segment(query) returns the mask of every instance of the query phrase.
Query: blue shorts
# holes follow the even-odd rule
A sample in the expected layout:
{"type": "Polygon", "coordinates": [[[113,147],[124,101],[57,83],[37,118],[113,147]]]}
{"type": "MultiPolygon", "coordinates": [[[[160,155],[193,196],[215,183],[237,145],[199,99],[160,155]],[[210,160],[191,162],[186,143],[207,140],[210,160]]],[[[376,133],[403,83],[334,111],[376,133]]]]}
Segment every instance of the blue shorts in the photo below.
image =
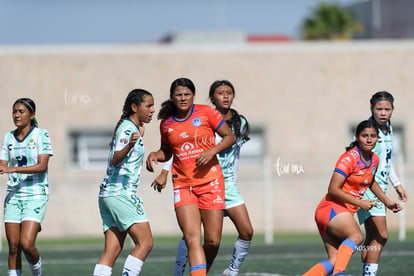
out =
{"type": "Polygon", "coordinates": [[[4,223],[20,223],[24,221],[33,221],[37,222],[41,224],[45,215],[48,199],[31,199],[27,200],[9,199],[6,198],[4,205],[4,223]]]}
{"type": "Polygon", "coordinates": [[[139,196],[133,195],[119,195],[117,196],[103,197],[99,197],[99,207],[101,216],[103,223],[103,231],[106,232],[109,228],[113,227],[117,227],[121,232],[128,230],[133,224],[138,223],[148,222],[148,220],[144,208],[143,202],[139,196]]]}

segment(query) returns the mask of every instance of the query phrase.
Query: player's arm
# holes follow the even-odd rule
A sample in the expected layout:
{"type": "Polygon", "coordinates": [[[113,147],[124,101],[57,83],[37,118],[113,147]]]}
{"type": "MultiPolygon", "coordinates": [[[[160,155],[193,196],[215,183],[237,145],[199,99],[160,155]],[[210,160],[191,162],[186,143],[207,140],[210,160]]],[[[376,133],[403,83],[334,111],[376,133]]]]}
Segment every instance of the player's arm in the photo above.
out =
{"type": "Polygon", "coordinates": [[[137,132],[133,132],[135,133],[132,133],[128,144],[120,150],[119,151],[115,151],[113,156],[111,160],[113,166],[117,166],[123,161],[130,151],[135,145],[140,136],[141,135],[137,132]]]}
{"type": "Polygon", "coordinates": [[[34,165],[30,166],[20,167],[7,167],[7,161],[1,160],[0,165],[0,172],[1,174],[6,173],[21,173],[25,174],[42,173],[46,171],[48,166],[48,163],[50,155],[48,154],[41,154],[39,155],[38,156],[38,163],[34,165]],[[4,162],[6,162],[5,165],[4,164],[3,166],[4,162]]]}
{"type": "Polygon", "coordinates": [[[373,181],[373,182],[370,187],[371,191],[377,196],[380,201],[384,203],[386,207],[394,212],[394,213],[398,212],[403,209],[402,208],[398,202],[391,201],[385,194],[379,186],[376,181],[373,181]]]}
{"type": "Polygon", "coordinates": [[[217,130],[216,132],[222,137],[222,140],[217,144],[213,147],[206,151],[198,155],[196,159],[196,164],[197,166],[201,166],[205,165],[212,160],[214,156],[220,152],[221,152],[233,145],[236,141],[236,139],[233,133],[229,127],[226,123],[223,123],[217,130]]]}
{"type": "Polygon", "coordinates": [[[168,174],[171,169],[173,158],[169,158],[171,159],[166,162],[165,162],[162,170],[152,183],[151,185],[153,188],[159,192],[161,192],[161,190],[165,188],[167,182],[168,174]]]}
{"type": "Polygon", "coordinates": [[[390,181],[392,185],[395,189],[397,193],[400,200],[404,202],[408,200],[408,195],[407,193],[401,184],[399,179],[396,173],[392,161],[391,164],[389,176],[390,181]]]}
{"type": "Polygon", "coordinates": [[[159,161],[160,162],[165,162],[171,158],[172,154],[170,147],[166,145],[162,144],[160,149],[158,151],[152,152],[148,155],[146,162],[146,167],[148,171],[153,172],[154,172],[154,164],[157,165],[159,161]]]}
{"type": "Polygon", "coordinates": [[[354,197],[345,192],[342,188],[344,184],[346,179],[345,176],[340,173],[336,171],[332,175],[328,189],[328,194],[334,197],[343,202],[351,204],[359,207],[365,210],[367,210],[371,209],[374,204],[373,205],[373,200],[362,200],[354,197]]]}

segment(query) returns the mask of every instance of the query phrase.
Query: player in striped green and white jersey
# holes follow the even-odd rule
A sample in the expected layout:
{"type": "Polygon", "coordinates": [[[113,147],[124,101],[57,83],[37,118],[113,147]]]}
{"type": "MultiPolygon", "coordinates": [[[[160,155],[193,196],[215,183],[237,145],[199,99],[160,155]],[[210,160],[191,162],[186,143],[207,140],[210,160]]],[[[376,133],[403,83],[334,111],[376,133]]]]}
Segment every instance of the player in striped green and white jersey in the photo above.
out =
{"type": "Polygon", "coordinates": [[[105,237],[105,244],[104,251],[94,268],[93,276],[108,276],[112,274],[112,268],[122,249],[127,233],[135,243],[135,247],[128,256],[125,261],[122,275],[129,276],[139,275],[143,264],[153,245],[153,241],[150,227],[141,198],[136,195],[136,191],[139,184],[139,179],[143,161],[144,151],[143,139],[144,129],[143,125],[150,122],[155,111],[153,96],[148,92],[141,89],[134,89],[128,95],[125,101],[122,114],[113,135],[106,174],[100,186],[99,199],[99,206],[105,237]]]}
{"type": "Polygon", "coordinates": [[[20,98],[13,105],[13,120],[17,128],[5,134],[0,151],[0,174],[8,173],[7,193],[4,204],[4,218],[6,234],[9,245],[8,266],[8,276],[22,275],[21,250],[25,253],[26,258],[32,271],[32,275],[41,275],[42,271],[40,254],[35,246],[35,241],[45,214],[49,194],[48,187],[48,162],[53,153],[50,138],[46,130],[38,128],[35,117],[36,105],[30,98],[20,98]]]}

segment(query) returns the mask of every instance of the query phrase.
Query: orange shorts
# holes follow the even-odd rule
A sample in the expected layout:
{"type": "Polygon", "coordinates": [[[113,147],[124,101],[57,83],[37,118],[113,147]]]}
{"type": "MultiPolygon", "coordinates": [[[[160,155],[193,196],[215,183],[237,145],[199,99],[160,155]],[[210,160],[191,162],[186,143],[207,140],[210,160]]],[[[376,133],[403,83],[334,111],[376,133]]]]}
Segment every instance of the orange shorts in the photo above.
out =
{"type": "Polygon", "coordinates": [[[317,207],[315,214],[315,220],[321,237],[326,233],[328,224],[336,215],[340,213],[346,212],[353,213],[348,209],[346,208],[345,204],[340,204],[340,203],[328,200],[324,197],[317,207]]]}
{"type": "Polygon", "coordinates": [[[208,210],[225,209],[225,200],[224,183],[224,179],[222,175],[220,178],[214,180],[207,183],[195,186],[187,186],[176,184],[174,184],[174,202],[175,208],[184,205],[194,204],[198,204],[199,208],[208,210]]]}

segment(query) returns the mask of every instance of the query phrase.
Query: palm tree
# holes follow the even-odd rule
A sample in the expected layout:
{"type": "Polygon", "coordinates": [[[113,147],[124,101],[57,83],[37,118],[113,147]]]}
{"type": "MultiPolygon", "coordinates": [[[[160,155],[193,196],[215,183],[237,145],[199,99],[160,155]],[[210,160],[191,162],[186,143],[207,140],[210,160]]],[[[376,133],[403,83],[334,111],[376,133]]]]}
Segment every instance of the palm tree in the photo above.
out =
{"type": "Polygon", "coordinates": [[[305,19],[302,25],[302,30],[303,38],[308,40],[325,39],[350,39],[354,33],[363,31],[359,23],[349,11],[335,4],[329,4],[322,2],[314,10],[311,16],[305,19]]]}

